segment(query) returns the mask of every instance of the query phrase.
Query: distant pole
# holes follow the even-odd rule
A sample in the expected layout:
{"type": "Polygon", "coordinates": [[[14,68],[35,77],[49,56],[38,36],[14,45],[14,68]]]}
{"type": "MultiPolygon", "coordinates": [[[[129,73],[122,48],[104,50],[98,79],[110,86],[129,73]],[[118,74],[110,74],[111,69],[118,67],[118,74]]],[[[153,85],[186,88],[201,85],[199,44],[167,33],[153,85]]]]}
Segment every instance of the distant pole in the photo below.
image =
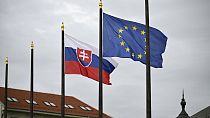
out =
{"type": "Polygon", "coordinates": [[[33,118],[33,83],[34,85],[33,80],[34,82],[33,77],[33,56],[34,48],[34,44],[32,40],[31,47],[31,80],[30,85],[31,83],[30,88],[30,118],[33,118]]]}
{"type": "Polygon", "coordinates": [[[5,60],[6,65],[5,76],[5,101],[4,99],[5,103],[5,107],[4,114],[4,118],[7,118],[7,96],[8,82],[8,57],[6,57],[6,62],[5,60]]]}
{"type": "Polygon", "coordinates": [[[146,25],[146,118],[151,118],[151,80],[150,65],[150,39],[149,35],[150,37],[149,30],[149,5],[148,0],[145,0],[145,9],[146,25]]]}
{"type": "Polygon", "coordinates": [[[64,66],[64,24],[63,21],[61,26],[62,34],[62,44],[61,48],[62,46],[61,52],[62,50],[61,55],[61,62],[62,66],[61,69],[62,67],[61,72],[61,118],[64,118],[65,114],[65,107],[64,109],[65,103],[65,81],[64,66]]]}
{"type": "Polygon", "coordinates": [[[102,0],[100,0],[99,7],[99,18],[100,16],[99,21],[99,118],[103,118],[103,85],[102,81],[103,83],[102,70],[102,57],[103,59],[102,55],[103,57],[102,52],[102,0]]]}

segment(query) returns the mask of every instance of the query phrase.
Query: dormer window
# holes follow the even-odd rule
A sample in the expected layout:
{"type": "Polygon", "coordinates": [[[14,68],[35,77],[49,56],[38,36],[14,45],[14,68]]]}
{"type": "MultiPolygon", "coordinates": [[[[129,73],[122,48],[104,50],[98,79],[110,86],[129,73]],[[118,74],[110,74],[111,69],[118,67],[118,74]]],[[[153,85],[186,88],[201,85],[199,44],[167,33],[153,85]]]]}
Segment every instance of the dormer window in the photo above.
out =
{"type": "Polygon", "coordinates": [[[48,106],[55,107],[56,105],[54,103],[45,101],[44,104],[48,106]]]}
{"type": "Polygon", "coordinates": [[[81,109],[85,111],[90,111],[93,110],[89,107],[80,106],[81,109]]]}
{"type": "Polygon", "coordinates": [[[12,97],[7,97],[7,100],[11,102],[18,102],[18,100],[16,98],[12,97]]]}
{"type": "Polygon", "coordinates": [[[75,108],[73,106],[69,104],[65,104],[65,108],[71,109],[75,108]]]}
{"type": "MultiPolygon", "coordinates": [[[[29,104],[31,103],[30,100],[26,100],[28,99],[24,100],[29,104]]],[[[38,103],[35,101],[33,101],[33,104],[37,105],[38,103]]]]}

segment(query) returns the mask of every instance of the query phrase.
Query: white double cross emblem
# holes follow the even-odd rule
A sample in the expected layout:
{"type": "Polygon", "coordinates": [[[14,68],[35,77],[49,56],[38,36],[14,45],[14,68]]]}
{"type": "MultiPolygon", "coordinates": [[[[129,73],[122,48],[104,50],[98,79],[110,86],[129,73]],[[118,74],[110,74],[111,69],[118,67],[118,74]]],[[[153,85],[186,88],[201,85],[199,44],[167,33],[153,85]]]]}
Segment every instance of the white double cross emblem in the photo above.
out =
{"type": "Polygon", "coordinates": [[[86,51],[84,50],[80,52],[79,57],[81,57],[83,62],[84,61],[86,60],[84,59],[89,59],[88,54],[84,52],[86,51]]]}

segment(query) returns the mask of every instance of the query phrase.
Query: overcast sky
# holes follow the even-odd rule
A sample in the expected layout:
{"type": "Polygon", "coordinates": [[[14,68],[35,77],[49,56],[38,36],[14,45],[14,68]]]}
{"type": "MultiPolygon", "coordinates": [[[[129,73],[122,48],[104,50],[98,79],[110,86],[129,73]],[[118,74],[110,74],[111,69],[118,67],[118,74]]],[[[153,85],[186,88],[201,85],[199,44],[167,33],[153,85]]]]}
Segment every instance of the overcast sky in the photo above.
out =
{"type": "MultiPolygon", "coordinates": [[[[61,32],[60,28],[61,22],[65,22],[65,32],[82,41],[96,46],[98,45],[99,9],[99,0],[20,0],[1,0],[0,5],[0,86],[4,87],[5,57],[9,56],[9,87],[20,89],[29,90],[30,76],[30,47],[31,41],[35,41],[34,78],[34,91],[60,94],[61,70],[61,32]]],[[[152,77],[152,114],[153,118],[176,118],[181,111],[180,103],[183,89],[185,90],[185,96],[187,104],[186,111],[190,116],[204,108],[210,105],[210,70],[209,65],[210,51],[210,22],[210,0],[149,0],[150,4],[150,25],[162,31],[168,38],[166,50],[163,56],[163,69],[152,69],[151,73],[152,77]]],[[[110,86],[104,85],[104,112],[115,118],[145,118],[145,105],[145,84],[145,65],[139,62],[135,62],[129,59],[125,59],[115,58],[119,65],[111,75],[111,81],[113,85],[110,86]]],[[[66,75],[66,95],[75,97],[98,109],[98,82],[79,75],[66,75]]],[[[144,0],[103,0],[103,7],[104,12],[121,18],[138,22],[144,23],[144,0]]]]}

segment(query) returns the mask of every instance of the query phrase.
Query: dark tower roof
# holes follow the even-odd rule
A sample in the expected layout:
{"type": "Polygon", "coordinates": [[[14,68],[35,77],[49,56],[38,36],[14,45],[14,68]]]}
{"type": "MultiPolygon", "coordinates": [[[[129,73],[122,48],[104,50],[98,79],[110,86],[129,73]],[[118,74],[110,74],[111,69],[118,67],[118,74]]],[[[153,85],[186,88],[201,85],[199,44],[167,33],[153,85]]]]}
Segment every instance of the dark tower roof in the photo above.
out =
{"type": "Polygon", "coordinates": [[[181,112],[177,118],[190,118],[187,113],[186,114],[185,107],[186,103],[184,97],[184,90],[183,92],[182,99],[181,103],[180,103],[182,107],[182,111],[181,112]]]}

